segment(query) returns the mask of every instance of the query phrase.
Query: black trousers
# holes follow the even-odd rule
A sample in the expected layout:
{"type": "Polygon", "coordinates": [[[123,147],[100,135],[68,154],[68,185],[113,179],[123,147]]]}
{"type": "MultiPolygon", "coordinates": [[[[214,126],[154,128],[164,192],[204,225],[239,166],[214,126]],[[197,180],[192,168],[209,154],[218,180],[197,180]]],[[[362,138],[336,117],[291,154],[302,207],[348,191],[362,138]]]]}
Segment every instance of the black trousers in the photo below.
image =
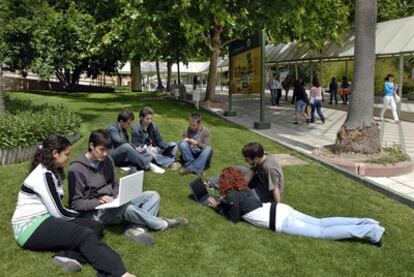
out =
{"type": "Polygon", "coordinates": [[[279,105],[280,99],[282,95],[282,89],[277,89],[276,104],[277,105],[279,105]]]}
{"type": "Polygon", "coordinates": [[[103,225],[94,221],[86,219],[75,219],[71,221],[67,221],[59,218],[50,217],[41,224],[23,246],[23,248],[35,251],[59,251],[56,255],[72,258],[81,261],[89,262],[97,271],[99,276],[111,276],[118,277],[123,275],[126,271],[125,267],[119,255],[108,246],[99,240],[102,235],[103,225]]]}

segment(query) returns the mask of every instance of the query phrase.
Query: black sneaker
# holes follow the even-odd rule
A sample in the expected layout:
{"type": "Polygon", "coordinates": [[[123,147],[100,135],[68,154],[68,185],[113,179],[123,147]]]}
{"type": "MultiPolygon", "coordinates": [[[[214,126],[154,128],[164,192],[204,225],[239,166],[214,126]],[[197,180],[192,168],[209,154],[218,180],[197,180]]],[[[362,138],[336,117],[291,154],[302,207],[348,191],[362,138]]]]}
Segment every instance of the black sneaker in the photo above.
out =
{"type": "Polygon", "coordinates": [[[296,122],[292,123],[294,124],[298,124],[297,120],[296,122]]]}

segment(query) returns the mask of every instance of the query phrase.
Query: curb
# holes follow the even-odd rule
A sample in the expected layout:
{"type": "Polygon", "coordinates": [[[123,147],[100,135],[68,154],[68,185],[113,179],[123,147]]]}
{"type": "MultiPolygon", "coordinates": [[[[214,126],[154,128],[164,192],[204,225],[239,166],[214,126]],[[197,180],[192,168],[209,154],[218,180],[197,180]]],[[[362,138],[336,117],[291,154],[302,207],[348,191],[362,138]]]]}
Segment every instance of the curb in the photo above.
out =
{"type": "Polygon", "coordinates": [[[371,177],[393,177],[410,173],[414,167],[414,162],[410,160],[387,165],[379,164],[375,164],[363,162],[357,162],[338,160],[330,158],[324,156],[320,153],[319,149],[315,149],[312,151],[312,155],[316,156],[327,163],[331,163],[343,168],[357,175],[371,177]]]}

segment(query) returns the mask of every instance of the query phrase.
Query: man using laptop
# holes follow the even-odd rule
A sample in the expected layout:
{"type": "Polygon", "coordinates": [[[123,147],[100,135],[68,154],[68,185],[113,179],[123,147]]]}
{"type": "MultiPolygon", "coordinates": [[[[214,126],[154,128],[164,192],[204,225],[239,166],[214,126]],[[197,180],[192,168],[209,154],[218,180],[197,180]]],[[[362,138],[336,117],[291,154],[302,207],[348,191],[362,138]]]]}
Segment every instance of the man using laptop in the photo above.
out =
{"type": "Polygon", "coordinates": [[[107,225],[129,223],[125,232],[126,235],[138,243],[151,244],[155,242],[154,238],[148,233],[148,229],[157,230],[164,230],[168,228],[186,224],[189,222],[184,218],[180,217],[172,219],[165,218],[161,218],[157,216],[160,204],[160,197],[158,193],[154,191],[148,191],[141,193],[138,197],[124,205],[116,208],[101,209],[97,210],[95,208],[102,204],[111,202],[118,194],[119,186],[116,176],[113,160],[107,155],[112,145],[111,137],[106,130],[101,130],[92,131],[89,140],[89,148],[87,152],[82,154],[71,162],[68,173],[69,203],[71,208],[79,212],[83,216],[88,217],[107,225]]]}
{"type": "Polygon", "coordinates": [[[152,156],[152,161],[159,166],[173,170],[177,170],[181,167],[180,163],[175,161],[176,158],[177,146],[175,142],[164,143],[163,139],[161,135],[158,127],[153,121],[154,110],[149,107],[144,107],[139,111],[140,120],[133,126],[131,134],[131,141],[134,146],[138,149],[142,148],[146,148],[147,152],[152,156]]]}

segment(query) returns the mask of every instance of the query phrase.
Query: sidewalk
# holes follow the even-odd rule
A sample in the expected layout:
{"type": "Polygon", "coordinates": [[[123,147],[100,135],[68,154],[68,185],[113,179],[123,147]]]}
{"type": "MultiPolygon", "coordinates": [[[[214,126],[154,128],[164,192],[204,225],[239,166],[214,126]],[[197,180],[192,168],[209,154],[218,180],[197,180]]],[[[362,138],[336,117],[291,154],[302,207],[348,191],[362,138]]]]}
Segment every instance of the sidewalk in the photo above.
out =
{"type": "MultiPolygon", "coordinates": [[[[230,121],[250,129],[255,132],[263,135],[275,141],[283,144],[300,152],[310,155],[312,150],[317,147],[334,143],[336,138],[336,134],[339,129],[346,118],[346,111],[332,108],[324,102],[323,112],[327,118],[326,122],[323,126],[316,115],[316,123],[308,125],[304,123],[294,124],[293,107],[289,102],[281,100],[281,106],[272,106],[266,105],[265,112],[265,120],[271,122],[271,129],[263,130],[259,130],[253,129],[253,122],[259,120],[260,99],[258,95],[235,95],[233,98],[233,109],[237,112],[237,116],[233,117],[225,117],[230,121]]],[[[389,118],[384,122],[380,122],[381,132],[381,140],[384,146],[395,144],[400,144],[403,149],[414,159],[414,123],[401,120],[400,124],[396,124],[389,118]]],[[[395,177],[364,177],[358,176],[361,180],[365,180],[378,187],[405,199],[414,205],[414,171],[409,174],[395,177]]],[[[218,100],[227,101],[228,95],[219,93],[216,98],[218,100]]],[[[414,111],[414,104],[407,104],[404,109],[414,111]]],[[[222,115],[223,110],[213,110],[218,114],[222,115]]],[[[271,101],[267,99],[267,105],[271,101]]]]}

